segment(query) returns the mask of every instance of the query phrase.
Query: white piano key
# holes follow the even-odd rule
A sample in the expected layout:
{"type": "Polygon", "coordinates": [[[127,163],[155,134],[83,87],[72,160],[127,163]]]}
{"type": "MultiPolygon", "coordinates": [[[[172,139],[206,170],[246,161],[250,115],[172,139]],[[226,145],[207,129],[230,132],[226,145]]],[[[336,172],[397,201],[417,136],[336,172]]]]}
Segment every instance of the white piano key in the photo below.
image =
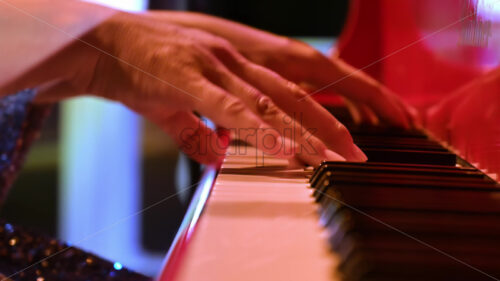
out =
{"type": "Polygon", "coordinates": [[[305,177],[308,173],[301,169],[286,170],[287,160],[273,158],[269,156],[257,164],[264,163],[268,169],[256,166],[256,161],[250,156],[260,154],[249,147],[245,156],[229,155],[224,162],[192,240],[188,246],[176,280],[183,281],[215,280],[219,281],[293,280],[340,280],[333,274],[339,259],[329,249],[323,230],[319,224],[318,207],[311,196],[311,190],[305,177]]]}

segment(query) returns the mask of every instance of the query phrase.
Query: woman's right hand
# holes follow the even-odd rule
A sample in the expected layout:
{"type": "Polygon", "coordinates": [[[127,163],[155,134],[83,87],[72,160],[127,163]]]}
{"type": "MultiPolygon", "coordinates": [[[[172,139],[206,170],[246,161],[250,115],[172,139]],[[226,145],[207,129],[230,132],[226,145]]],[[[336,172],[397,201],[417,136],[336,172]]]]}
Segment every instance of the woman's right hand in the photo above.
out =
{"type": "MultiPolygon", "coordinates": [[[[239,138],[270,154],[285,158],[297,157],[303,162],[315,166],[323,160],[340,160],[363,161],[367,158],[354,143],[347,129],[299,87],[271,70],[248,60],[227,40],[201,30],[153,20],[147,13],[135,14],[120,12],[99,25],[79,41],[53,58],[53,67],[68,66],[56,77],[37,78],[39,82],[43,82],[37,102],[50,102],[77,95],[88,93],[121,102],[162,127],[189,156],[203,163],[215,162],[222,157],[225,148],[217,134],[200,121],[193,111],[209,118],[218,125],[229,130],[239,138]],[[327,131],[315,132],[318,127],[327,128],[327,131]]],[[[41,75],[58,71],[45,70],[41,75]]]]}
{"type": "Polygon", "coordinates": [[[342,97],[346,101],[355,121],[376,124],[380,121],[397,126],[408,128],[417,124],[417,112],[386,87],[360,70],[353,67],[336,57],[328,58],[307,44],[287,37],[274,34],[235,22],[225,19],[199,13],[185,12],[170,12],[159,11],[148,14],[158,22],[168,22],[206,31],[227,40],[248,59],[277,73],[283,77],[303,87],[312,96],[320,92],[334,92],[342,97]]]}

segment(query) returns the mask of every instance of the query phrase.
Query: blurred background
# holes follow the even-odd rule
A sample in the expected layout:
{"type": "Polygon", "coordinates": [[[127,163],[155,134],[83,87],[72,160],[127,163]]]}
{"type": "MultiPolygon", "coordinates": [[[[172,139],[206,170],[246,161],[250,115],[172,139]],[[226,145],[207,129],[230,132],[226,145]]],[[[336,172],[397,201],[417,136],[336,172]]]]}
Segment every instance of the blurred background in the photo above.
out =
{"type": "MultiPolygon", "coordinates": [[[[0,210],[0,217],[12,222],[37,229],[108,259],[121,263],[130,268],[151,276],[156,274],[183,218],[184,213],[201,174],[202,167],[186,158],[160,129],[144,120],[121,105],[94,98],[85,97],[70,100],[55,106],[51,116],[44,128],[41,137],[32,148],[22,172],[14,185],[4,206],[0,210]]],[[[150,9],[188,10],[202,12],[238,21],[279,34],[291,36],[307,42],[324,52],[330,49],[341,30],[348,7],[348,0],[324,1],[277,0],[273,1],[227,0],[102,0],[97,2],[117,8],[132,11],[150,9]]]]}

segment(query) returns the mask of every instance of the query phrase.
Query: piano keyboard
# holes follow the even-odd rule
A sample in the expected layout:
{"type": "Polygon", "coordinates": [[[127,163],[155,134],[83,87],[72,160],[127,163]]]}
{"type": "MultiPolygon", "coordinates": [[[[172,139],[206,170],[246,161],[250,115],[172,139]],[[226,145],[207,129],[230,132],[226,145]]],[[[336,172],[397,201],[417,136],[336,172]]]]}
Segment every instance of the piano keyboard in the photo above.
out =
{"type": "Polygon", "coordinates": [[[420,132],[407,132],[390,129],[352,127],[351,131],[356,142],[369,158],[367,163],[325,162],[313,172],[309,170],[291,170],[286,168],[286,161],[263,155],[249,147],[244,154],[236,146],[232,147],[221,169],[199,222],[175,275],[175,280],[358,280],[498,280],[500,272],[500,187],[496,182],[420,132]]]}
{"type": "MultiPolygon", "coordinates": [[[[203,280],[236,280],[240,281],[271,280],[314,280],[323,281],[332,280],[333,270],[338,265],[338,259],[329,250],[324,230],[318,223],[318,205],[314,203],[306,176],[311,173],[301,169],[291,170],[286,168],[288,161],[267,156],[263,160],[260,152],[250,147],[245,147],[246,151],[242,152],[239,147],[233,146],[226,157],[197,226],[185,252],[182,256],[182,261],[173,279],[194,281],[203,280]]],[[[164,276],[163,281],[172,279],[164,276]]]]}
{"type": "MultiPolygon", "coordinates": [[[[375,147],[377,157],[371,157],[368,163],[324,162],[310,179],[315,200],[320,206],[320,222],[327,230],[330,248],[340,256],[341,262],[337,269],[346,280],[496,280],[500,277],[500,187],[495,181],[473,167],[456,165],[456,156],[445,150],[437,143],[421,135],[414,134],[395,136],[379,131],[375,135],[354,133],[354,138],[362,148],[375,147]],[[406,147],[405,143],[412,143],[412,147],[406,147]]],[[[367,154],[374,150],[366,149],[367,154]]]]}

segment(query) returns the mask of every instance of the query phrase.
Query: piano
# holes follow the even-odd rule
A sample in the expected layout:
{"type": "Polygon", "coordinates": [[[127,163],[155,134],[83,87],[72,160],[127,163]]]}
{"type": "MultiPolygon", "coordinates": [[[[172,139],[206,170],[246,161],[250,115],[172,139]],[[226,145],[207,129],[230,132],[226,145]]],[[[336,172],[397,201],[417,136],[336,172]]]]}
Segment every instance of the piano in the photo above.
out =
{"type": "Polygon", "coordinates": [[[251,147],[232,146],[213,185],[205,185],[197,191],[193,219],[177,239],[177,243],[170,253],[161,280],[455,280],[498,280],[500,274],[500,184],[421,132],[410,132],[381,128],[364,128],[359,131],[351,127],[355,141],[368,155],[369,161],[365,163],[325,162],[315,169],[288,169],[287,161],[263,155],[251,147]]]}
{"type": "Polygon", "coordinates": [[[497,178],[500,173],[500,94],[485,88],[469,92],[462,90],[464,86],[485,75],[500,63],[497,33],[500,14],[492,1],[424,0],[356,0],[351,2],[349,18],[334,55],[365,71],[399,94],[408,102],[418,108],[424,117],[423,128],[406,131],[381,125],[376,127],[353,124],[330,92],[319,93],[316,98],[326,106],[333,106],[332,111],[350,130],[356,144],[369,156],[367,163],[325,162],[319,166],[300,169],[288,169],[286,161],[265,155],[252,148],[236,144],[231,146],[221,168],[208,167],[157,280],[163,281],[222,280],[475,280],[500,280],[500,186],[497,178]]]}

